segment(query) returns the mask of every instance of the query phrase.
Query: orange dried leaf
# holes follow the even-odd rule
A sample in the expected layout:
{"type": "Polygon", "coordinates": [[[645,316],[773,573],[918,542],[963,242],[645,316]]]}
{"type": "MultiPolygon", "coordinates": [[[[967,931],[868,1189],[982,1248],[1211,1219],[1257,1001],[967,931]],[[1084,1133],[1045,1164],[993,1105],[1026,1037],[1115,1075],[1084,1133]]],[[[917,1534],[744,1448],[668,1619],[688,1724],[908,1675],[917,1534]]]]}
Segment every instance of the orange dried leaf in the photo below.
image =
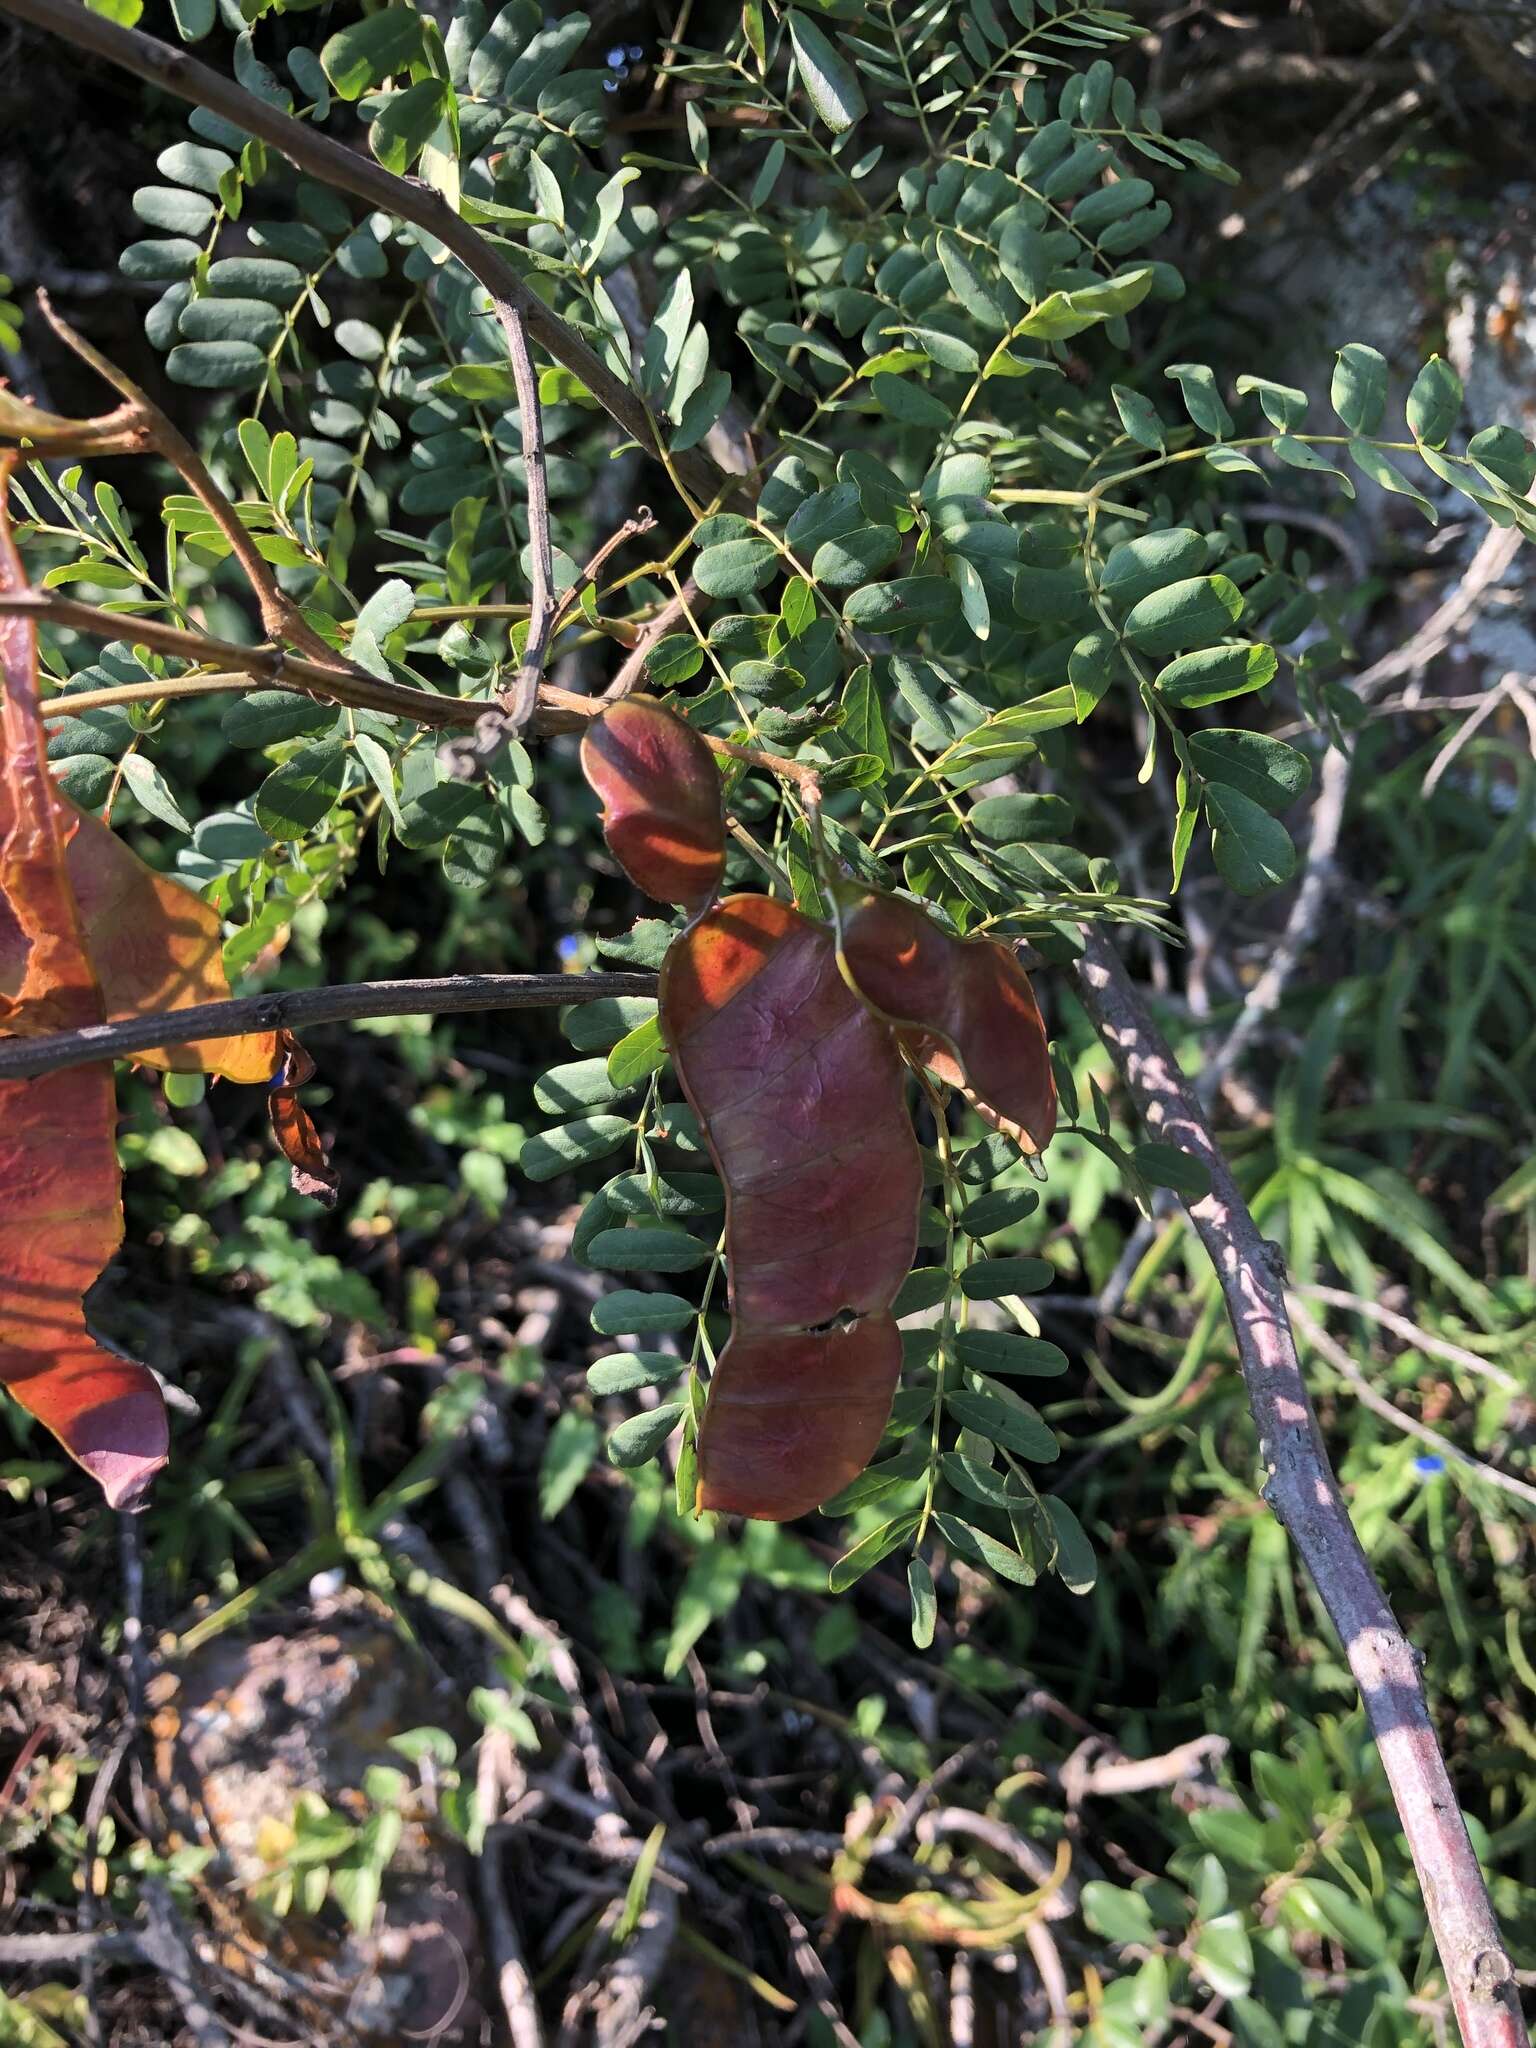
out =
{"type": "Polygon", "coordinates": [[[109,1354],[94,1342],[86,1326],[81,1299],[120,1246],[122,1228],[112,1068],[104,1062],[0,1086],[0,1382],[100,1484],[110,1506],[130,1506],[167,1458],[169,1430],[158,1382],[144,1366],[109,1354]]]}
{"type": "Polygon", "coordinates": [[[337,1199],[339,1179],[313,1121],[301,1101],[298,1090],[315,1076],[315,1062],[292,1033],[285,1030],[277,1034],[282,1063],[268,1090],[269,1120],[279,1147],[290,1162],[293,1190],[331,1208],[337,1199]]]}
{"type": "Polygon", "coordinates": [[[1056,1130],[1057,1101],[1045,1028],[1028,978],[1009,945],[986,938],[963,940],[949,936],[914,904],[872,891],[841,906],[840,959],[849,983],[868,1004],[902,1030],[914,1056],[968,1096],[979,1110],[1030,1153],[1042,1152],[1056,1130]]]}
{"type": "MultiPolygon", "coordinates": [[[[112,1506],[131,1505],[166,1458],[169,1434],[158,1384],[147,1368],[102,1351],[86,1329],[82,1298],[121,1242],[122,1222],[112,1069],[103,1063],[0,1086],[0,1381],[98,1481],[112,1506]]],[[[37,688],[35,630],[24,617],[0,617],[0,886],[26,954],[19,987],[0,1013],[13,1032],[79,1029],[104,1020],[104,1004],[93,975],[65,862],[59,815],[46,771],[37,688]]],[[[3,507],[10,460],[0,456],[0,590],[25,587],[3,507]]]]}
{"type": "MultiPolygon", "coordinates": [[[[182,884],[152,869],[99,819],[53,793],[69,881],[76,899],[84,941],[110,1022],[229,998],[230,990],[222,965],[220,920],[215,910],[182,884]]],[[[162,1070],[211,1073],[242,1083],[264,1084],[273,1074],[279,1058],[276,1034],[261,1032],[136,1053],[136,1060],[162,1070]]],[[[0,997],[18,997],[26,965],[27,944],[8,901],[0,896],[0,997]]]]}
{"type": "Polygon", "coordinates": [[[831,933],[772,898],[736,894],[717,905],[671,947],[661,980],[661,1024],[681,1082],[725,1185],[733,1335],[715,1372],[699,1444],[700,1506],[785,1521],[808,1511],[857,1476],[877,1445],[895,1386],[900,1346],[886,1312],[912,1263],[922,1169],[905,1104],[901,1066],[891,1034],[851,993],[839,974],[831,933]]]}
{"type": "Polygon", "coordinates": [[[724,865],[725,838],[721,782],[710,748],[682,719],[654,699],[637,695],[620,700],[588,727],[581,746],[582,767],[589,783],[602,802],[605,839],[617,860],[637,886],[658,900],[695,910],[707,903],[719,887],[724,865]]]}

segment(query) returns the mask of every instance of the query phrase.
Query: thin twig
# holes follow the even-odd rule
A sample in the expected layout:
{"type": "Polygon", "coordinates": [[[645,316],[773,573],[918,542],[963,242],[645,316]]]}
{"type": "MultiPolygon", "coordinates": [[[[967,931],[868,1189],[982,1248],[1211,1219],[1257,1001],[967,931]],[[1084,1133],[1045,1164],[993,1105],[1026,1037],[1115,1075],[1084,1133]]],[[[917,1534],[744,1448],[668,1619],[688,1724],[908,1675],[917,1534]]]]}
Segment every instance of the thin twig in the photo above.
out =
{"type": "Polygon", "coordinates": [[[168,1887],[160,1878],[146,1878],[140,1890],[147,1909],[147,1923],[140,1937],[140,1952],[161,1974],[175,1998],[193,2048],[225,2048],[231,2037],[202,1997],[196,1981],[191,1950],[168,1887]]]}
{"type": "Polygon", "coordinates": [[[502,699],[505,735],[516,736],[531,720],[556,614],[547,477],[541,408],[524,315],[517,305],[493,295],[493,309],[506,338],[516,388],[526,484],[529,536],[530,610],[529,631],[514,683],[502,699]]]}
{"type": "Polygon", "coordinates": [[[1412,1349],[1440,1358],[1469,1372],[1487,1377],[1510,1391],[1519,1391],[1519,1382],[1502,1368],[1464,1347],[1426,1331],[1406,1317],[1378,1303],[1340,1289],[1310,1284],[1295,1290],[1304,1298],[1342,1309],[1376,1322],[1390,1330],[1412,1349]]]}
{"type": "Polygon", "coordinates": [[[642,505],[596,548],[574,582],[561,595],[556,606],[555,619],[556,628],[562,622],[566,614],[576,606],[587,587],[596,583],[604,566],[616,551],[631,540],[653,532],[658,523],[649,505],[642,505]]]}
{"type": "Polygon", "coordinates": [[[1536,1487],[1464,1451],[1435,1429],[1399,1409],[1392,1401],[1378,1391],[1341,1345],[1319,1324],[1296,1293],[1286,1293],[1286,1306],[1301,1335],[1345,1380],[1362,1404],[1391,1426],[1428,1445],[1437,1456],[1468,1471],[1491,1486],[1532,1507],[1536,1507],[1536,1487]]]}
{"type": "MultiPolygon", "coordinates": [[[[123,396],[128,412],[144,427],[148,449],[168,461],[206,509],[230,547],[255,596],[265,631],[274,639],[283,639],[327,668],[351,669],[353,665],[339,656],[306,621],[298,605],[281,590],[252,533],[195,450],[169,418],[125,372],[97,350],[55,312],[45,291],[38,289],[37,304],[58,338],[123,396]]],[[[7,422],[6,433],[17,432],[14,423],[7,422]]]]}
{"type": "Polygon", "coordinates": [[[1529,2048],[1510,1962],[1429,1714],[1417,1660],[1371,1571],[1334,1478],[1300,1368],[1275,1255],[1253,1221],[1199,1105],[1121,962],[1103,936],[1089,932],[1077,970],[1079,995],[1149,1131],[1205,1165],[1211,1191],[1187,1210],[1215,1268],[1231,1321],[1267,1476],[1262,1493],[1295,1544],[1337,1629],[1360,1690],[1418,1877],[1466,2048],[1529,2048]]]}
{"type": "Polygon", "coordinates": [[[496,1792],[495,1764],[498,1747],[509,1741],[501,1731],[492,1731],[482,1740],[479,1778],[477,1789],[485,1833],[478,1864],[480,1897],[500,2000],[507,2025],[509,2048],[544,2048],[544,2032],[518,1929],[501,1878],[500,1858],[514,1831],[494,1819],[496,1792]]]}
{"type": "Polygon", "coordinates": [[[1147,1758],[1112,1756],[1086,1765],[1069,1758],[1061,1770],[1061,1783],[1071,1806],[1085,1798],[1122,1796],[1172,1786],[1201,1775],[1209,1764],[1226,1754],[1230,1745],[1227,1737],[1207,1733],[1160,1755],[1147,1758]]]}
{"type": "Polygon", "coordinates": [[[607,702],[619,700],[641,687],[646,679],[648,660],[660,640],[673,630],[679,621],[688,617],[691,604],[700,595],[696,584],[690,576],[651,619],[603,694],[607,702]]]}
{"type": "Polygon", "coordinates": [[[0,1080],[22,1079],[104,1059],[128,1057],[151,1048],[191,1043],[204,1039],[368,1018],[546,1008],[608,996],[653,996],[657,977],[635,971],[584,974],[482,975],[341,984],[233,998],[71,1031],[0,1040],[0,1080]]]}

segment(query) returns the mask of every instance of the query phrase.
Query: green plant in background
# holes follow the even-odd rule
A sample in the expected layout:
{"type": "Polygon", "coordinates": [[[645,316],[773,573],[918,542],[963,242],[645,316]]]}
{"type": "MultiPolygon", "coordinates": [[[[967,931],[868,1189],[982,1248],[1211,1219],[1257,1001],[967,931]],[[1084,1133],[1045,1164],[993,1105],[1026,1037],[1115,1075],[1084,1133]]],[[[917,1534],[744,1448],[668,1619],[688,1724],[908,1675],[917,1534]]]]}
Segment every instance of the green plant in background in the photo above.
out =
{"type": "MultiPolygon", "coordinates": [[[[1176,215],[1235,174],[1203,143],[1170,135],[1103,52],[1135,33],[1129,15],[1061,0],[742,9],[712,45],[667,48],[689,159],[629,149],[609,125],[619,65],[585,67],[587,17],[469,3],[446,25],[397,3],[339,25],[275,6],[234,39],[239,84],[316,135],[365,133],[375,163],[438,194],[629,395],[620,425],[567,360],[540,369],[537,456],[494,301],[431,230],[340,192],[206,104],[158,154],[124,272],[164,288],[145,321],[171,382],[211,396],[204,455],[304,625],[337,659],[336,700],[133,637],[156,621],[227,641],[248,635],[229,538],[195,494],[165,493],[157,529],[83,471],[33,465],[13,495],[36,584],[92,606],[49,637],[51,760],[67,794],[133,827],[222,913],[229,972],[391,971],[408,950],[371,909],[377,876],[404,871],[445,910],[420,943],[433,966],[575,964],[654,970],[683,919],[631,918],[558,742],[588,711],[549,688],[531,725],[499,725],[475,775],[440,737],[504,703],[530,647],[588,698],[633,659],[698,732],[728,744],[729,886],[773,890],[821,918],[837,878],[911,896],[955,934],[1023,941],[1060,969],[1096,921],[1176,941],[1179,885],[1208,867],[1241,898],[1287,883],[1317,744],[1379,745],[1343,674],[1348,625],[1288,528],[1245,507],[1283,482],[1346,492],[1362,477],[1434,518],[1455,497],[1529,537],[1535,456],[1512,427],[1459,435],[1460,382],[1434,355],[1398,406],[1380,353],[1353,341],[1333,360],[1328,408],[1233,361],[1184,361],[1184,278],[1163,252],[1176,215]],[[349,704],[342,667],[439,698],[440,721],[349,704]],[[1303,714],[1286,741],[1262,729],[1282,692],[1303,714]],[[634,518],[642,469],[653,525],[606,546],[634,518]]],[[[919,1260],[903,1291],[904,1370],[883,1452],[841,1498],[834,1592],[902,1551],[915,1645],[934,1642],[946,1567],[1023,1589],[1053,1571],[1095,1620],[1085,1685],[1118,1677],[1123,1635],[1089,1544],[1124,1520],[1091,1476],[1076,1505],[1046,1489],[1060,1452],[1150,1446],[1131,1492],[1195,1503],[1213,1531],[1179,1538],[1157,1585],[1116,1548],[1166,1643],[1202,1617],[1231,1652],[1201,1662],[1260,1743],[1276,1603],[1292,1642],[1327,1632],[1301,1609],[1281,1531],[1252,1515],[1254,1458],[1215,1285],[1177,1220],[1160,1223],[1121,1298],[1160,1312],[1114,1330],[1156,1362],[1150,1391],[1088,1361],[1117,1417],[1087,1442],[1067,1429],[1103,1402],[1052,1397],[1071,1362],[1049,1289],[1102,1288],[1120,1256],[1119,1204],[1204,1192],[1199,1164],[1127,1124],[1099,1055],[1061,1018],[1055,1070],[1066,1117],[1043,1191],[1010,1141],[945,1108],[927,1118],[919,1260]]],[[[1230,1143],[1245,1193],[1300,1291],[1332,1285],[1371,1303],[1386,1271],[1412,1277],[1415,1325],[1497,1368],[1528,1336],[1529,1167],[1508,1157],[1486,1202],[1490,1272],[1420,1184],[1470,1146],[1531,1135],[1529,771],[1491,834],[1483,781],[1416,799],[1425,763],[1395,759],[1356,805],[1393,912],[1337,991],[1295,1007],[1299,1044],[1267,1116],[1230,1143]]],[[[692,1520],[695,1432],[725,1324],[719,1192],[646,997],[597,995],[564,1015],[568,1051],[534,1079],[531,1103],[477,1084],[421,1090],[410,1120],[454,1179],[373,1177],[352,1218],[424,1225],[496,1213],[518,1184],[579,1178],[571,1252],[603,1278],[590,1326],[616,1342],[547,1436],[539,1508],[558,1517],[602,1454],[634,1475],[634,1529],[664,1528],[688,1559],[672,1616],[651,1645],[618,1587],[598,1622],[615,1663],[651,1655],[669,1681],[751,1583],[806,1592],[828,1582],[798,1538],[755,1527],[735,1541],[692,1520]]],[[[1372,1840],[1386,1797],[1357,1721],[1297,1729],[1234,1806],[1189,1817],[1153,1883],[1084,1887],[1086,1922],[1125,1962],[1086,2038],[1137,2041],[1203,1984],[1245,2041],[1284,2038],[1269,2015],[1302,2008],[1295,1940],[1331,1940],[1350,1968],[1322,2026],[1368,2039],[1412,2038],[1408,1864],[1372,1840]]],[[[213,1584],[224,1603],[183,1635],[190,1648],[339,1561],[410,1629],[406,1599],[449,1605],[505,1660],[502,1716],[523,1714],[527,1648],[469,1596],[381,1548],[378,1528],[435,1483],[458,1426],[451,1415],[404,1475],[369,1494],[334,1402],[328,1472],[221,1469],[263,1352],[251,1346],[178,1479],[156,1536],[170,1585],[213,1584]],[[301,1493],[309,1542],[273,1570],[247,1509],[301,1493]]],[[[234,1229],[177,1224],[197,1272],[256,1275],[261,1306],[293,1329],[384,1321],[372,1281],[311,1241],[277,1177],[227,1158],[198,1206],[240,1202],[234,1229]]],[[[1370,1554],[1398,1563],[1422,1521],[1447,1666],[1472,1644],[1443,1496],[1359,1410],[1343,1466],[1370,1554]]],[[[207,1156],[150,1102],[122,1138],[139,1203],[173,1220],[207,1156]]],[[[388,1860],[390,1804],[281,1869],[295,1902],[345,1867],[364,1900],[388,1860]]],[[[1508,1407],[1463,1366],[1481,1447],[1508,1407]]],[[[212,31],[213,9],[177,8],[184,40],[212,31]]],[[[1332,1648],[1317,1653],[1324,1691],[1351,1683],[1332,1648]]],[[[1498,746],[1462,757],[1474,777],[1504,772],[1498,746]]],[[[1011,1663],[1039,1646],[1009,1620],[1011,1663]]],[[[435,1344],[435,1281],[418,1313],[435,1344]]]]}

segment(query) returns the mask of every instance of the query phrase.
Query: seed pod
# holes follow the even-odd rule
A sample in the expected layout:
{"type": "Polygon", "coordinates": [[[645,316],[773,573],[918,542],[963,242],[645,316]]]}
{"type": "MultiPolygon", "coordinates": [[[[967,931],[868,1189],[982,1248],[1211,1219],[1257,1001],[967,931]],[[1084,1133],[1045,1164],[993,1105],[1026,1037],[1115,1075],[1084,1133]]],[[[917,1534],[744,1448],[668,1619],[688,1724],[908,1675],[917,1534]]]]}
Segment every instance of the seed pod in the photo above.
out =
{"type": "Polygon", "coordinates": [[[900,1368],[900,1335],[887,1312],[913,1261],[922,1170],[905,1103],[901,1066],[892,1035],[843,982],[830,931],[771,898],[735,894],[717,905],[672,947],[662,973],[660,1015],[668,1047],[726,1189],[732,1336],[717,1365],[699,1443],[701,1506],[783,1521],[809,1511],[858,1475],[879,1443],[900,1368]]]}
{"type": "Polygon", "coordinates": [[[602,802],[604,834],[611,851],[634,883],[657,900],[700,910],[718,890],[724,867],[725,839],[721,782],[712,754],[702,738],[669,708],[646,696],[622,698],[588,727],[581,746],[582,767],[589,783],[602,802]]]}
{"type": "Polygon", "coordinates": [[[1029,1154],[1043,1151],[1055,1130],[1057,1103],[1045,1028],[1028,978],[1010,946],[987,938],[964,940],[951,937],[916,906],[893,896],[872,892],[852,898],[841,910],[839,958],[848,982],[864,1000],[901,1031],[914,1056],[965,1095],[1029,1154]]]}

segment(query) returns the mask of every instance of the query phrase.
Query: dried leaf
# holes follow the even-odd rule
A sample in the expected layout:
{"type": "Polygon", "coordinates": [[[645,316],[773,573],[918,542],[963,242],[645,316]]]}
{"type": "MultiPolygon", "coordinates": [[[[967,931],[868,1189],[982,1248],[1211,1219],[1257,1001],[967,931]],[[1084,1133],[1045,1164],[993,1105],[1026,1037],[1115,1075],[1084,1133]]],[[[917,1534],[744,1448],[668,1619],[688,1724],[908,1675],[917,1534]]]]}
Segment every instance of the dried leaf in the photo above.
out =
{"type": "Polygon", "coordinates": [[[699,1444],[701,1506],[783,1521],[810,1510],[858,1475],[878,1444],[895,1386],[900,1346],[887,1312],[912,1262],[922,1171],[904,1100],[901,1068],[891,1034],[852,996],[838,972],[831,933],[776,900],[739,894],[720,903],[674,944],[662,973],[660,1019],[677,1071],[726,1188],[733,1334],[714,1376],[699,1444]]]}
{"type": "MultiPolygon", "coordinates": [[[[68,878],[78,909],[83,938],[109,1022],[228,998],[231,992],[222,966],[220,921],[216,911],[182,884],[150,868],[109,827],[54,792],[54,801],[68,878]]],[[[141,1052],[134,1058],[161,1070],[217,1074],[241,1083],[264,1083],[272,1076],[280,1058],[275,1033],[263,1032],[141,1052]]],[[[28,946],[7,898],[0,897],[0,998],[20,995],[28,946]]]]}
{"type": "MultiPolygon", "coordinates": [[[[168,1429],[158,1383],[146,1367],[104,1352],[86,1329],[82,1298],[116,1250],[123,1234],[112,1069],[103,1063],[0,1086],[0,1338],[0,1381],[98,1482],[113,1507],[133,1505],[168,1454],[168,1429]]],[[[3,1020],[13,1032],[76,1029],[103,1021],[104,1005],[91,968],[67,871],[59,819],[46,769],[37,689],[35,631],[29,619],[0,618],[0,886],[26,950],[21,985],[4,1003],[3,1020]]],[[[0,590],[17,591],[25,584],[4,511],[10,459],[0,457],[0,590]]]]}
{"type": "Polygon", "coordinates": [[[903,1030],[912,1055],[965,1095],[1030,1154],[1042,1151],[1055,1131],[1056,1097],[1045,1029],[1029,980],[1009,946],[991,939],[953,939],[915,906],[895,897],[873,892],[851,898],[840,907],[840,959],[851,986],[886,1019],[903,1030]]]}
{"type": "Polygon", "coordinates": [[[268,1090],[269,1119],[276,1141],[291,1165],[291,1182],[295,1192],[318,1201],[327,1208],[335,1205],[340,1180],[310,1115],[301,1102],[298,1090],[315,1076],[315,1062],[292,1033],[285,1030],[277,1034],[281,1064],[268,1090]]]}
{"type": "Polygon", "coordinates": [[[589,726],[581,745],[581,761],[587,780],[603,803],[604,836],[615,857],[636,885],[656,899],[699,910],[716,894],[723,871],[725,838],[720,777],[707,744],[681,719],[654,699],[637,695],[619,701],[589,726]]]}

